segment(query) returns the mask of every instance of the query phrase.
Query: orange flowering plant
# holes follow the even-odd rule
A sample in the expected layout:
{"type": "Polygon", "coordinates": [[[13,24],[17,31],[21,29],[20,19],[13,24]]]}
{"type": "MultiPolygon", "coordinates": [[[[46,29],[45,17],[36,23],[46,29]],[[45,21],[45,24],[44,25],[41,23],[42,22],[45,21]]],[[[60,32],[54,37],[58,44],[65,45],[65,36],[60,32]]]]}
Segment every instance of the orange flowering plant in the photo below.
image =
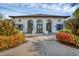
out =
{"type": "Polygon", "coordinates": [[[24,42],[25,42],[25,36],[22,31],[18,30],[14,27],[13,22],[10,20],[1,20],[0,23],[0,49],[2,49],[11,48],[16,46],[24,42]]]}
{"type": "Polygon", "coordinates": [[[71,43],[75,43],[75,36],[72,34],[64,32],[58,32],[57,34],[56,32],[56,37],[58,41],[61,41],[69,43],[70,42],[71,43]]]}
{"type": "Polygon", "coordinates": [[[57,33],[56,32],[56,37],[58,41],[60,41],[76,44],[74,45],[79,46],[79,13],[78,15],[79,9],[77,9],[72,15],[74,16],[70,18],[65,21],[65,27],[66,31],[64,30],[62,30],[57,33]],[[67,31],[67,29],[68,29],[68,30],[67,31]],[[70,30],[70,31],[69,32],[69,30],[70,30]]]}
{"type": "Polygon", "coordinates": [[[56,35],[57,40],[61,42],[64,42],[74,44],[75,46],[79,46],[79,36],[74,35],[74,34],[63,32],[57,32],[56,35]]]}

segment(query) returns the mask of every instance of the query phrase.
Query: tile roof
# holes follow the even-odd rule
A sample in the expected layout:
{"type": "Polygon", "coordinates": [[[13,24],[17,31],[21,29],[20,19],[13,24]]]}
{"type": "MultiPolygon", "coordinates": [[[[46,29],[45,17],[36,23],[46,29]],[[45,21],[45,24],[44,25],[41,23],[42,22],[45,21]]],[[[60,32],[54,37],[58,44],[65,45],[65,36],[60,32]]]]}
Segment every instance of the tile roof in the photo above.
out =
{"type": "Polygon", "coordinates": [[[10,16],[8,17],[14,18],[25,17],[58,17],[67,18],[71,16],[64,16],[54,15],[42,14],[34,14],[32,15],[27,15],[15,16],[10,16]]]}

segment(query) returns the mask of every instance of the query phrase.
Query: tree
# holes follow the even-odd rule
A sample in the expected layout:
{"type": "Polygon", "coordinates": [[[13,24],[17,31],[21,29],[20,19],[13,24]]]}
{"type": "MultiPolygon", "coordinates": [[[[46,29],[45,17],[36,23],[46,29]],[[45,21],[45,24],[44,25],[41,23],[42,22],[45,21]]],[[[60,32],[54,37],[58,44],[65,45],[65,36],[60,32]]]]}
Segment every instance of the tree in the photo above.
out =
{"type": "Polygon", "coordinates": [[[73,14],[73,16],[78,17],[79,17],[79,7],[73,14]]]}
{"type": "Polygon", "coordinates": [[[0,19],[3,19],[4,17],[4,16],[1,12],[0,14],[0,19]]]}
{"type": "MultiPolygon", "coordinates": [[[[76,17],[78,17],[79,15],[79,6],[75,11],[75,13],[74,11],[72,15],[76,17]]],[[[79,4],[77,3],[72,3],[71,6],[73,7],[74,6],[78,6],[79,4]]]]}
{"type": "Polygon", "coordinates": [[[71,5],[72,7],[78,4],[79,3],[72,3],[71,5]]]}
{"type": "MultiPolygon", "coordinates": [[[[76,34],[79,33],[79,8],[77,8],[75,12],[72,14],[75,18],[74,19],[70,19],[67,21],[66,22],[66,28],[71,30],[72,32],[72,33],[76,34]]],[[[78,4],[73,4],[71,5],[72,7],[76,5],[78,4]]]]}

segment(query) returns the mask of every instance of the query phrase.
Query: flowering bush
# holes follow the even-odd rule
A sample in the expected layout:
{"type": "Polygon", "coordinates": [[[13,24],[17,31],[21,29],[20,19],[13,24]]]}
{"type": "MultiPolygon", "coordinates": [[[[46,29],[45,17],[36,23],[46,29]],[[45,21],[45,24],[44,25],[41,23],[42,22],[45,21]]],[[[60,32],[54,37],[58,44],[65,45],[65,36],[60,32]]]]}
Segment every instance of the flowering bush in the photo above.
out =
{"type": "Polygon", "coordinates": [[[71,30],[67,29],[62,30],[58,31],[61,32],[72,33],[71,30]]]}
{"type": "Polygon", "coordinates": [[[72,43],[77,46],[79,46],[79,17],[74,17],[76,18],[70,18],[69,20],[65,21],[65,27],[66,29],[65,30],[61,30],[57,33],[56,34],[57,40],[60,41],[71,43],[72,43]]]}
{"type": "Polygon", "coordinates": [[[16,46],[24,42],[25,40],[24,41],[25,36],[24,38],[23,34],[19,34],[19,33],[15,35],[6,36],[0,35],[0,49],[1,49],[5,48],[3,49],[7,48],[11,48],[16,46]]]}
{"type": "Polygon", "coordinates": [[[13,22],[10,20],[11,21],[7,20],[1,20],[0,23],[0,49],[2,49],[11,48],[16,46],[24,42],[25,42],[25,37],[22,31],[18,30],[14,27],[13,22]]]}
{"type": "Polygon", "coordinates": [[[64,42],[71,43],[75,44],[77,42],[75,41],[76,37],[72,34],[64,32],[58,32],[57,34],[56,32],[56,37],[58,41],[63,41],[64,42]]]}

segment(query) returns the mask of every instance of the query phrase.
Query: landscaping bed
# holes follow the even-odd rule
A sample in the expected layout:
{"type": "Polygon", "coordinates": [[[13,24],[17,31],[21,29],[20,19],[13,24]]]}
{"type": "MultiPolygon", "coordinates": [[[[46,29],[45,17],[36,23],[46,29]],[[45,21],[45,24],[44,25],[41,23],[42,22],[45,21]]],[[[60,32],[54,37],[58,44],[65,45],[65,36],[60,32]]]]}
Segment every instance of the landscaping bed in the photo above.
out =
{"type": "Polygon", "coordinates": [[[68,45],[70,46],[77,47],[78,49],[79,45],[79,36],[75,35],[70,32],[63,30],[64,31],[60,31],[56,33],[56,35],[57,41],[68,45]]]}
{"type": "Polygon", "coordinates": [[[0,34],[0,50],[3,50],[8,48],[12,48],[21,44],[25,42],[24,37],[21,35],[17,34],[17,35],[4,36],[3,35],[1,36],[0,34]]]}
{"type": "Polygon", "coordinates": [[[64,27],[66,28],[62,30],[61,29],[56,34],[57,41],[62,42],[68,44],[68,45],[71,44],[71,45],[74,45],[75,47],[79,47],[79,16],[74,16],[71,18],[65,21],[65,24],[64,27]],[[74,18],[73,18],[74,17],[74,18]]]}
{"type": "Polygon", "coordinates": [[[2,52],[10,49],[15,48],[29,41],[25,41],[12,47],[4,48],[0,48],[0,52],[2,52]]]}
{"type": "Polygon", "coordinates": [[[25,36],[23,32],[15,28],[13,21],[9,20],[0,20],[0,51],[1,51],[11,48],[15,47],[25,42],[25,36]]]}

